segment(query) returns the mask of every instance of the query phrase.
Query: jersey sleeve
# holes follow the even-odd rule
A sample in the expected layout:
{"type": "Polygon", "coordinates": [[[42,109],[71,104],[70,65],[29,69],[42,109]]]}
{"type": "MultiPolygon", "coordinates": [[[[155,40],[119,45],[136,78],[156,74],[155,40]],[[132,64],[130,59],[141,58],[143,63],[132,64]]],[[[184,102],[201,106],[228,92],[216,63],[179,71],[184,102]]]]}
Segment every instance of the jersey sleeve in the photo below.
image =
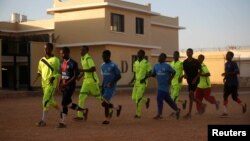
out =
{"type": "Polygon", "coordinates": [[[37,73],[41,74],[42,72],[42,67],[41,58],[38,63],[38,66],[37,73]]]}
{"type": "Polygon", "coordinates": [[[88,60],[86,60],[88,64],[89,68],[95,67],[95,65],[93,60],[90,56],[89,58],[86,59],[88,60]]]}
{"type": "Polygon", "coordinates": [[[237,63],[234,62],[234,67],[233,71],[237,73],[240,73],[237,63]]]}
{"type": "Polygon", "coordinates": [[[57,78],[60,77],[60,60],[56,57],[54,65],[53,77],[57,78]]]}
{"type": "Polygon", "coordinates": [[[172,74],[176,73],[176,72],[169,64],[168,66],[168,72],[172,74]]]}
{"type": "Polygon", "coordinates": [[[147,61],[147,72],[150,73],[148,72],[152,71],[152,67],[150,63],[150,62],[147,61]]]}
{"type": "Polygon", "coordinates": [[[114,71],[116,76],[122,75],[121,74],[120,70],[116,64],[114,66],[114,71]]]}

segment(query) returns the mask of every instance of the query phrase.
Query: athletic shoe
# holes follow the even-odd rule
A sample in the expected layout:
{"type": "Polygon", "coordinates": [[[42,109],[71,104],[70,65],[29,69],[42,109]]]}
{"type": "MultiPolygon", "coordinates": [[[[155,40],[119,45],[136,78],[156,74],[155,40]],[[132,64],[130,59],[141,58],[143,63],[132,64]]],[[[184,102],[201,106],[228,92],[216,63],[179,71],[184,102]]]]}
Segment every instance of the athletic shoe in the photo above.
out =
{"type": "Polygon", "coordinates": [[[184,116],[184,119],[191,119],[191,115],[192,114],[188,113],[184,116]]]}
{"type": "Polygon", "coordinates": [[[84,112],[83,113],[85,122],[88,118],[88,110],[89,112],[88,108],[85,108],[84,112]]]}
{"type": "Polygon", "coordinates": [[[106,120],[101,123],[106,125],[110,123],[108,120],[106,120]]]}
{"type": "Polygon", "coordinates": [[[122,109],[122,107],[123,106],[119,105],[117,111],[117,117],[119,117],[122,109]]]}
{"type": "Polygon", "coordinates": [[[153,119],[158,120],[162,119],[163,117],[160,115],[155,115],[157,116],[153,117],[153,119]]]}
{"type": "Polygon", "coordinates": [[[217,101],[215,105],[216,105],[216,110],[219,110],[220,101],[217,101]]]}
{"type": "Polygon", "coordinates": [[[170,117],[174,117],[175,116],[175,112],[173,112],[168,116],[170,117]]]}
{"type": "Polygon", "coordinates": [[[60,124],[56,127],[59,128],[66,128],[66,125],[63,123],[58,123],[60,124]]]}
{"type": "Polygon", "coordinates": [[[222,113],[221,117],[228,117],[228,113],[222,113]]]}
{"type": "Polygon", "coordinates": [[[77,121],[81,121],[85,118],[81,117],[74,117],[76,118],[72,118],[77,121]]]}
{"type": "Polygon", "coordinates": [[[42,120],[37,123],[35,124],[39,127],[45,127],[46,126],[46,122],[42,120]]]}
{"type": "Polygon", "coordinates": [[[147,98],[146,105],[147,110],[148,109],[150,105],[150,98],[147,98]]]}
{"type": "Polygon", "coordinates": [[[176,119],[178,120],[180,116],[180,112],[181,110],[179,108],[177,112],[176,110],[176,119]]]}
{"type": "Polygon", "coordinates": [[[186,108],[187,100],[183,100],[185,101],[182,103],[182,107],[184,111],[186,108]]]}
{"type": "Polygon", "coordinates": [[[141,117],[142,116],[135,115],[134,118],[136,119],[140,119],[141,117]]]}
{"type": "Polygon", "coordinates": [[[243,112],[243,114],[246,113],[247,107],[246,103],[245,103],[242,108],[243,112]]]}
{"type": "Polygon", "coordinates": [[[72,103],[70,107],[70,108],[74,110],[78,110],[77,107],[78,109],[78,105],[74,103],[72,103]]]}

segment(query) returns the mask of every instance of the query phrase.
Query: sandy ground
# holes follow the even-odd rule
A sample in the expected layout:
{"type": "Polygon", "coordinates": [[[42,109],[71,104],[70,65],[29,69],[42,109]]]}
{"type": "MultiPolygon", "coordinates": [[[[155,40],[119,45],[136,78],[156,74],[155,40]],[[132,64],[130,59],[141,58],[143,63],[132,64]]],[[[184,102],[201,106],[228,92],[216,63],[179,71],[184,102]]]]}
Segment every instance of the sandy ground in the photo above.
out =
{"type": "MultiPolygon", "coordinates": [[[[75,111],[70,110],[66,120],[67,128],[63,129],[56,128],[59,120],[59,113],[54,109],[50,109],[47,125],[46,127],[36,127],[35,123],[40,120],[42,111],[41,102],[42,97],[40,92],[21,92],[13,91],[8,94],[8,91],[1,91],[0,98],[0,141],[14,141],[18,140],[23,141],[70,141],[68,140],[77,141],[153,141],[207,141],[207,125],[214,124],[250,124],[250,114],[249,107],[246,114],[242,114],[242,109],[238,104],[229,99],[229,106],[230,118],[221,118],[219,116],[222,112],[222,105],[217,112],[215,106],[207,103],[207,109],[204,115],[197,115],[194,107],[193,110],[193,114],[191,119],[187,120],[182,117],[187,113],[187,109],[181,111],[181,117],[178,121],[173,117],[168,116],[172,111],[165,102],[164,107],[163,120],[155,120],[152,118],[156,113],[156,94],[151,92],[144,95],[151,98],[151,103],[149,109],[143,108],[143,115],[141,119],[134,119],[135,106],[131,99],[130,93],[129,91],[119,92],[112,100],[114,104],[120,104],[124,106],[120,117],[118,118],[114,116],[113,117],[110,125],[102,125],[102,121],[104,120],[104,114],[103,109],[95,98],[89,97],[86,102],[86,106],[90,109],[88,120],[79,122],[73,120],[76,114],[75,111]]],[[[248,91],[240,92],[240,98],[250,106],[250,90],[248,91]]],[[[214,95],[222,104],[222,93],[218,90],[214,95]]],[[[182,92],[179,99],[188,99],[187,95],[182,92]]],[[[56,94],[55,98],[60,104],[61,96],[56,94]]],[[[73,101],[76,102],[78,98],[77,93],[73,97],[73,101]]]]}

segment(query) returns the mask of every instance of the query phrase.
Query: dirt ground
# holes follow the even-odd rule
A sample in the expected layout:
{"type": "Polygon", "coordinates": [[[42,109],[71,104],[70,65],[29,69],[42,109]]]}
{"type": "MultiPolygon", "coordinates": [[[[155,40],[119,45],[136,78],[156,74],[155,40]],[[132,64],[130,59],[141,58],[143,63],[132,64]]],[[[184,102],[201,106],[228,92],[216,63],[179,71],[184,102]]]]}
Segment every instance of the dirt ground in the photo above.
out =
{"type": "MultiPolygon", "coordinates": [[[[208,103],[206,112],[202,115],[197,115],[194,107],[192,118],[188,120],[183,119],[183,115],[187,113],[187,109],[181,111],[181,117],[178,121],[173,117],[168,117],[172,110],[171,110],[165,102],[164,107],[163,120],[155,120],[152,118],[156,113],[156,95],[154,92],[146,93],[146,96],[151,98],[151,103],[149,109],[144,108],[142,118],[140,119],[134,119],[135,106],[131,99],[130,92],[128,91],[121,91],[114,96],[112,100],[114,104],[121,104],[123,108],[120,118],[113,116],[112,120],[110,125],[102,125],[102,121],[104,120],[104,114],[103,109],[98,101],[92,97],[88,97],[86,104],[90,111],[88,120],[79,122],[73,120],[76,114],[75,111],[70,110],[66,120],[67,128],[63,129],[56,128],[59,120],[59,113],[54,109],[50,109],[47,125],[46,127],[36,127],[35,123],[39,121],[42,113],[41,100],[42,97],[41,92],[23,92],[13,91],[8,93],[8,91],[0,91],[0,141],[34,141],[87,141],[207,141],[207,125],[216,124],[250,124],[250,114],[249,107],[246,114],[242,114],[242,108],[234,102],[233,103],[231,97],[229,100],[229,106],[230,118],[221,118],[219,116],[222,112],[222,94],[219,90],[214,94],[217,99],[221,101],[220,110],[216,111],[215,106],[208,103]]],[[[250,90],[240,92],[240,98],[250,106],[250,90]]],[[[188,98],[186,94],[182,92],[179,99],[186,99],[188,98]]],[[[72,98],[75,103],[78,99],[77,92],[72,98]]],[[[61,98],[59,94],[54,97],[60,103],[61,98]]]]}

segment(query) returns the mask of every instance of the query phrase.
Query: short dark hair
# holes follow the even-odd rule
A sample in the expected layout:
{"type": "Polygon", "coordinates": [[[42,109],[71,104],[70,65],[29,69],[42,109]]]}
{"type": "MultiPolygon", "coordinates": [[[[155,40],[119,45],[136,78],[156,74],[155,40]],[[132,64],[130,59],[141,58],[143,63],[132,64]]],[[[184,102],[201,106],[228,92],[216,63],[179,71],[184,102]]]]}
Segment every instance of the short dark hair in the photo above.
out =
{"type": "Polygon", "coordinates": [[[165,53],[161,53],[160,56],[165,56],[163,57],[167,58],[167,55],[165,53]]]}
{"type": "Polygon", "coordinates": [[[104,54],[107,55],[109,58],[111,55],[111,54],[110,50],[104,50],[103,52],[103,56],[104,54]]]}
{"type": "Polygon", "coordinates": [[[193,53],[193,49],[192,48],[188,48],[187,51],[189,51],[193,53]]]}
{"type": "Polygon", "coordinates": [[[140,52],[144,55],[145,55],[145,51],[141,49],[141,50],[138,51],[138,54],[140,52]]]}
{"type": "Polygon", "coordinates": [[[205,58],[206,57],[202,54],[198,55],[203,58],[204,60],[205,58]]]}
{"type": "Polygon", "coordinates": [[[81,47],[84,48],[88,51],[89,51],[89,47],[85,45],[81,47]]]}
{"type": "Polygon", "coordinates": [[[174,54],[178,53],[177,54],[179,55],[180,54],[179,51],[174,51],[174,54]]]}
{"type": "Polygon", "coordinates": [[[51,43],[46,43],[45,45],[49,48],[53,50],[53,44],[51,43]]]}
{"type": "Polygon", "coordinates": [[[62,50],[64,53],[70,53],[70,49],[67,47],[63,47],[62,50]]]}
{"type": "Polygon", "coordinates": [[[234,53],[231,51],[226,52],[233,57],[234,57],[234,53]]]}

